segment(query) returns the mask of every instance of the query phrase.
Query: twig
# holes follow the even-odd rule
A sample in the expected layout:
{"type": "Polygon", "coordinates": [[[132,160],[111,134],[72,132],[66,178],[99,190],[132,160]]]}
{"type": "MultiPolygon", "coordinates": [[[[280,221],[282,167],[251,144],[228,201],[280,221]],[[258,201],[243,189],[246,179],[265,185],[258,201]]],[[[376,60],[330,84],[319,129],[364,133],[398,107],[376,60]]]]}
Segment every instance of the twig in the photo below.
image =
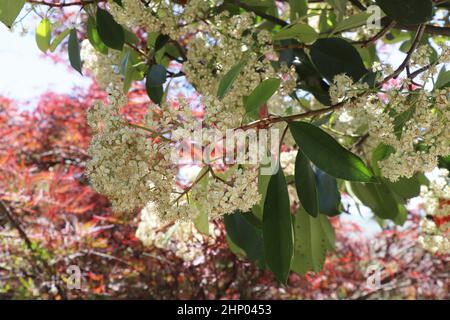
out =
{"type": "Polygon", "coordinates": [[[411,47],[407,54],[407,55],[401,65],[390,75],[386,77],[383,81],[385,83],[390,80],[398,77],[405,68],[409,65],[411,58],[412,55],[419,45],[422,38],[425,30],[425,26],[424,25],[420,25],[417,30],[416,34],[411,47]]]}
{"type": "Polygon", "coordinates": [[[91,0],[72,2],[67,3],[63,2],[55,3],[46,1],[32,0],[26,0],[26,2],[33,4],[39,5],[43,5],[51,7],[56,7],[60,8],[74,6],[83,6],[90,4],[102,2],[106,2],[108,0],[91,0]]]}

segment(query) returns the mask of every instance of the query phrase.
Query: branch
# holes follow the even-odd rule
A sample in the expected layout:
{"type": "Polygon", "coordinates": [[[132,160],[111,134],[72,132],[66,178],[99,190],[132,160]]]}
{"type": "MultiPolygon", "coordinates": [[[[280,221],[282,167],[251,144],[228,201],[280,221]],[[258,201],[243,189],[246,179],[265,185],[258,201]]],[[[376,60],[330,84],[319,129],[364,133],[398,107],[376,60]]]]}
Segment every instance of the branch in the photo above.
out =
{"type": "Polygon", "coordinates": [[[74,6],[81,6],[83,7],[89,4],[97,3],[101,2],[105,2],[108,0],[89,0],[73,2],[68,3],[62,2],[55,3],[47,1],[31,0],[26,0],[27,4],[28,3],[39,5],[43,5],[51,7],[56,7],[60,8],[74,6]]]}
{"type": "MultiPolygon", "coordinates": [[[[15,218],[9,207],[0,199],[0,213],[4,214],[8,219],[13,227],[18,231],[19,235],[25,243],[27,247],[31,252],[34,259],[42,263],[46,271],[50,274],[55,274],[55,273],[47,262],[38,255],[33,247],[32,243],[30,239],[23,228],[22,228],[20,224],[15,218]]],[[[67,298],[66,294],[62,287],[56,284],[56,289],[57,287],[59,293],[63,299],[67,298]]],[[[35,268],[40,272],[44,271],[38,266],[40,265],[34,264],[35,268]]]]}
{"type": "Polygon", "coordinates": [[[7,217],[11,224],[18,232],[20,236],[23,240],[30,251],[33,251],[32,243],[24,230],[21,226],[20,224],[15,218],[10,210],[2,200],[0,200],[0,213],[1,213],[7,217]]]}
{"type": "Polygon", "coordinates": [[[367,40],[358,41],[352,42],[352,44],[361,45],[362,47],[366,47],[370,44],[375,42],[380,39],[388,32],[393,28],[395,27],[396,23],[395,21],[391,21],[388,25],[384,26],[383,29],[371,38],[367,40]]]}
{"type": "Polygon", "coordinates": [[[420,25],[417,30],[416,34],[411,47],[407,54],[407,55],[402,64],[390,75],[383,80],[384,83],[394,78],[397,78],[405,68],[409,65],[410,61],[412,55],[419,45],[424,33],[425,29],[425,25],[420,25]]]}
{"type": "MultiPolygon", "coordinates": [[[[450,27],[445,27],[435,26],[428,24],[426,25],[425,26],[425,33],[433,35],[450,36],[450,27]]],[[[417,29],[417,25],[410,25],[398,24],[397,23],[396,28],[411,31],[413,31],[417,29]]],[[[389,17],[385,17],[381,19],[381,23],[384,27],[385,26],[390,24],[391,20],[389,17]]]]}

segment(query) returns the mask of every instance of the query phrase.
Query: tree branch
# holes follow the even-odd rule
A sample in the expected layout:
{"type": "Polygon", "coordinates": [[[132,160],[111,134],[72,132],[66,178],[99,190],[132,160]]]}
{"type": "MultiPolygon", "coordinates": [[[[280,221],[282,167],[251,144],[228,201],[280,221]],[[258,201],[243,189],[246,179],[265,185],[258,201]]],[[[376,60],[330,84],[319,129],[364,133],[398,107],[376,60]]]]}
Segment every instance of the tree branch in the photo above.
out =
{"type": "Polygon", "coordinates": [[[47,1],[33,0],[26,0],[27,4],[28,3],[39,5],[43,5],[51,7],[58,7],[58,8],[74,6],[83,6],[90,4],[102,2],[106,2],[108,0],[89,0],[73,2],[66,3],[64,2],[60,2],[56,3],[47,1]]]}

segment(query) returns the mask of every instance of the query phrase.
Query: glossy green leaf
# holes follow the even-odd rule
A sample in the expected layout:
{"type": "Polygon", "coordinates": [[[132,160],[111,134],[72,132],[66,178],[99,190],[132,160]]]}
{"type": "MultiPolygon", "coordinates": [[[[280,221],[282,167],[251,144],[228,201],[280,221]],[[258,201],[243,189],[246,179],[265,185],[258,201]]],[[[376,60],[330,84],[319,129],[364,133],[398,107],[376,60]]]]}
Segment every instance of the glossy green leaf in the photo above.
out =
{"type": "Polygon", "coordinates": [[[264,254],[266,259],[267,264],[276,277],[281,283],[286,284],[293,254],[292,222],[291,218],[289,197],[285,178],[281,167],[270,179],[264,204],[263,219],[264,254]]]}
{"type": "Polygon", "coordinates": [[[398,181],[394,182],[389,181],[385,180],[385,182],[389,188],[405,202],[409,199],[416,197],[420,195],[420,190],[422,185],[427,185],[429,182],[425,175],[422,173],[418,173],[413,176],[409,178],[402,177],[398,181]]]}
{"type": "Polygon", "coordinates": [[[51,24],[48,18],[43,18],[45,19],[42,19],[38,26],[36,30],[36,42],[39,49],[44,53],[49,49],[51,40],[51,24]]]}
{"type": "Polygon", "coordinates": [[[223,99],[224,97],[229,91],[231,89],[234,82],[241,72],[245,64],[245,60],[243,59],[240,61],[229,70],[224,76],[219,84],[217,95],[218,99],[223,99]]]}
{"type": "Polygon", "coordinates": [[[297,154],[295,165],[295,181],[296,189],[300,202],[308,214],[309,213],[312,217],[317,217],[319,213],[319,201],[317,189],[316,184],[316,179],[315,174],[311,166],[309,159],[299,150],[297,154]]]}
{"type": "Polygon", "coordinates": [[[305,275],[307,271],[319,272],[322,270],[326,257],[328,251],[334,250],[335,244],[335,235],[334,230],[326,216],[322,215],[315,217],[310,216],[301,206],[294,218],[294,256],[291,267],[293,271],[301,275],[305,275]]]}
{"type": "Polygon", "coordinates": [[[97,8],[96,20],[97,26],[97,30],[100,38],[105,45],[111,48],[121,51],[124,45],[125,41],[125,34],[124,30],[121,25],[116,22],[111,14],[105,10],[97,8]]]}
{"type": "Polygon", "coordinates": [[[315,169],[316,183],[319,201],[319,212],[325,215],[330,216],[335,216],[341,214],[341,211],[339,210],[339,206],[341,202],[341,196],[338,187],[336,178],[329,175],[316,167],[315,169]]]}
{"type": "Polygon", "coordinates": [[[448,71],[447,71],[445,66],[443,66],[440,71],[436,80],[435,84],[434,89],[441,89],[446,88],[450,86],[450,70],[448,71]]]}
{"type": "Polygon", "coordinates": [[[135,51],[130,48],[126,51],[122,61],[121,69],[121,73],[124,75],[124,79],[123,84],[124,93],[128,92],[131,86],[133,81],[142,80],[144,76],[144,72],[134,65],[141,63],[138,55],[135,51]]]}
{"type": "MultiPolygon", "coordinates": [[[[195,201],[191,200],[191,204],[197,209],[198,213],[194,220],[194,224],[197,230],[203,234],[209,236],[209,222],[208,209],[200,203],[195,201]]],[[[210,169],[206,165],[197,175],[195,181],[197,181],[197,188],[203,192],[207,192],[209,181],[209,175],[204,173],[210,169]]]]}
{"type": "Polygon", "coordinates": [[[87,36],[90,43],[94,48],[97,51],[103,54],[107,54],[108,52],[108,47],[104,44],[99,35],[95,21],[93,18],[89,17],[88,19],[87,26],[87,36]]]}
{"type": "Polygon", "coordinates": [[[264,167],[268,167],[271,165],[265,165],[261,164],[259,169],[258,184],[258,191],[261,196],[261,199],[259,203],[255,205],[252,209],[253,214],[260,220],[262,221],[263,215],[263,209],[265,201],[265,198],[267,194],[267,190],[271,175],[269,175],[261,174],[264,167]]]}
{"type": "Polygon", "coordinates": [[[10,29],[22,9],[25,3],[25,0],[0,0],[0,21],[4,24],[10,29]]]}
{"type": "Polygon", "coordinates": [[[402,211],[404,207],[402,203],[396,197],[392,191],[383,183],[373,184],[356,183],[352,182],[347,187],[348,191],[359,199],[361,203],[368,207],[379,217],[383,219],[388,219],[395,220],[402,211]]]}
{"type": "Polygon", "coordinates": [[[376,4],[385,12],[387,16],[400,23],[404,24],[413,25],[422,23],[426,22],[430,20],[432,16],[432,0],[376,0],[376,4]]]}
{"type": "Polygon", "coordinates": [[[244,103],[247,113],[251,115],[256,115],[259,113],[261,105],[268,101],[271,96],[277,91],[280,85],[281,81],[276,78],[271,78],[263,81],[257,86],[249,96],[244,99],[244,103]]]}
{"type": "Polygon", "coordinates": [[[161,65],[156,64],[151,66],[150,67],[147,74],[147,85],[151,87],[157,87],[162,85],[166,82],[167,78],[167,71],[165,67],[161,65]]]}
{"type": "Polygon", "coordinates": [[[63,31],[54,38],[50,45],[49,50],[52,52],[54,52],[58,46],[70,33],[71,29],[66,29],[63,31]]]}
{"type": "Polygon", "coordinates": [[[160,104],[162,101],[164,94],[164,90],[163,86],[154,87],[154,86],[149,85],[149,82],[148,77],[147,75],[146,82],[146,91],[150,99],[156,104],[160,104]]]}
{"type": "Polygon", "coordinates": [[[276,34],[273,37],[274,40],[295,39],[299,40],[301,42],[308,43],[312,43],[318,39],[319,35],[312,27],[307,24],[303,23],[297,23],[287,27],[281,30],[276,34]]]}
{"type": "Polygon", "coordinates": [[[304,122],[290,122],[289,125],[290,130],[297,144],[304,154],[320,169],[334,177],[350,181],[369,182],[373,182],[373,175],[360,158],[343,147],[330,135],[314,125],[304,122]]]}
{"type": "Polygon", "coordinates": [[[438,163],[439,168],[444,168],[450,171],[450,155],[448,155],[444,157],[442,156],[438,158],[439,160],[439,165],[438,163]]]}
{"type": "Polygon", "coordinates": [[[69,60],[72,67],[76,70],[82,75],[80,51],[80,48],[78,40],[77,32],[75,29],[71,29],[69,38],[68,47],[69,60]]]}
{"type": "Polygon", "coordinates": [[[158,51],[160,50],[167,44],[170,39],[170,37],[166,35],[160,34],[156,37],[154,45],[154,49],[156,53],[158,51]]]}
{"type": "Polygon", "coordinates": [[[353,15],[337,23],[333,30],[333,34],[336,33],[352,29],[366,24],[368,19],[371,15],[371,14],[366,12],[362,12],[353,15]]]}
{"type": "Polygon", "coordinates": [[[348,42],[340,38],[324,38],[316,41],[311,47],[310,53],[311,59],[317,69],[324,77],[330,81],[333,81],[335,76],[344,73],[351,77],[356,82],[365,75],[368,71],[365,67],[360,55],[356,49],[348,42]]]}
{"type": "Polygon", "coordinates": [[[372,168],[377,176],[382,176],[381,173],[380,166],[379,168],[378,162],[385,159],[391,154],[395,152],[395,149],[391,146],[383,144],[379,144],[373,151],[372,153],[372,157],[371,162],[372,168]]]}
{"type": "Polygon", "coordinates": [[[256,261],[263,262],[264,260],[263,239],[261,230],[258,229],[251,224],[245,217],[246,213],[236,212],[229,215],[224,215],[224,222],[228,237],[233,241],[233,243],[243,250],[250,261],[256,261]]]}

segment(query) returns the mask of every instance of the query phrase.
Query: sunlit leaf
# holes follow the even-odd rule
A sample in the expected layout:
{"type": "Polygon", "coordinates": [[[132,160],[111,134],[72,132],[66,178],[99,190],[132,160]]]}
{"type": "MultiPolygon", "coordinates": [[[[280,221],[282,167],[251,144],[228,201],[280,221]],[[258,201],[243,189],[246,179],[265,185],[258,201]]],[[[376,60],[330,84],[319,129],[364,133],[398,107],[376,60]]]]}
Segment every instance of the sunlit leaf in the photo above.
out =
{"type": "Polygon", "coordinates": [[[49,49],[51,40],[51,24],[48,18],[43,18],[45,19],[42,19],[38,26],[36,30],[36,42],[39,49],[44,53],[49,49]]]}
{"type": "Polygon", "coordinates": [[[290,122],[289,125],[290,130],[297,144],[304,154],[319,168],[329,174],[337,178],[352,181],[369,182],[373,182],[373,175],[360,158],[343,147],[332,137],[327,133],[315,126],[306,122],[290,122]]]}

